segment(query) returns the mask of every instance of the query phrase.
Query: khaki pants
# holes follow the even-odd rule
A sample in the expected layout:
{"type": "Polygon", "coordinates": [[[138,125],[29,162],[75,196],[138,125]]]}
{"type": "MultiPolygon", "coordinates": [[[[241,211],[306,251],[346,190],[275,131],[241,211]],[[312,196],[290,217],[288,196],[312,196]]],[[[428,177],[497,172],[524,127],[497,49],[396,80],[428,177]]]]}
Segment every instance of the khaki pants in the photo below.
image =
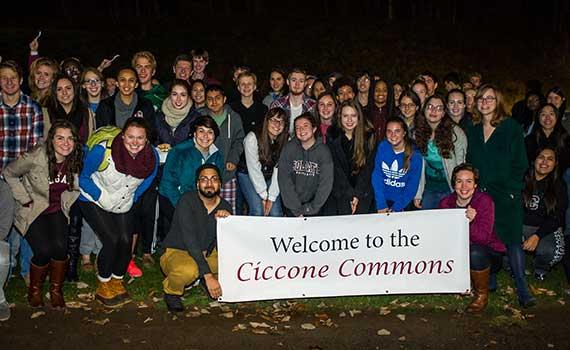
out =
{"type": "MultiPolygon", "coordinates": [[[[187,251],[171,248],[167,248],[165,253],[160,257],[160,265],[166,277],[163,282],[163,289],[165,293],[175,295],[183,295],[185,286],[190,284],[196,280],[199,276],[199,269],[197,264],[193,258],[189,255],[187,251]]],[[[214,249],[211,255],[205,258],[213,274],[217,274],[218,270],[218,257],[217,250],[214,249]]]]}

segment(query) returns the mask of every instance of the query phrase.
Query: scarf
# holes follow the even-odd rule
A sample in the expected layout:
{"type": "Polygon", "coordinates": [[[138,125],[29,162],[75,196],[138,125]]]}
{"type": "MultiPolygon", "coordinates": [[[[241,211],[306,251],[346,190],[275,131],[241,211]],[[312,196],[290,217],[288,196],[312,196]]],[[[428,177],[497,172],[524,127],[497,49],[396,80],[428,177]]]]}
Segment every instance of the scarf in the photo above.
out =
{"type": "Polygon", "coordinates": [[[156,160],[155,161],[154,151],[148,142],[140,153],[139,153],[133,158],[129,153],[123,144],[122,133],[120,133],[114,139],[111,146],[111,154],[117,171],[123,174],[132,176],[139,179],[144,179],[151,175],[154,169],[156,160]]]}
{"type": "Polygon", "coordinates": [[[130,105],[126,105],[121,99],[119,93],[117,93],[114,98],[115,116],[116,125],[121,129],[124,125],[127,119],[131,117],[134,113],[138,102],[138,97],[136,93],[133,93],[133,98],[130,105]]]}
{"type": "Polygon", "coordinates": [[[165,116],[165,120],[168,125],[173,129],[177,128],[180,123],[184,120],[190,110],[192,106],[191,100],[184,108],[180,109],[176,109],[173,105],[170,97],[168,97],[163,101],[161,109],[165,116]]]}

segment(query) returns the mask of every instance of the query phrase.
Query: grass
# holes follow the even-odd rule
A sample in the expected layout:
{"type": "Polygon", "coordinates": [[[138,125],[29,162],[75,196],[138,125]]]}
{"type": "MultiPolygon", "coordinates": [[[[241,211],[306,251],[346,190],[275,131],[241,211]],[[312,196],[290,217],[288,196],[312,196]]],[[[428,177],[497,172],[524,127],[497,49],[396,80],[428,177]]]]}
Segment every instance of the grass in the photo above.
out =
{"type": "MultiPolygon", "coordinates": [[[[388,295],[299,299],[294,300],[303,305],[304,310],[314,311],[325,305],[330,308],[341,310],[362,310],[379,308],[397,304],[401,306],[409,302],[408,312],[425,308],[437,312],[461,310],[467,305],[469,298],[454,294],[416,294],[412,295],[388,295]]],[[[163,276],[158,264],[150,268],[144,268],[140,262],[139,266],[143,271],[143,276],[128,282],[127,288],[134,301],[154,304],[159,309],[165,309],[164,301],[155,299],[162,299],[162,284],[163,276]]],[[[535,294],[539,305],[557,304],[565,296],[564,289],[569,287],[566,281],[562,268],[559,264],[547,277],[546,281],[540,282],[536,281],[531,275],[526,278],[535,294]]],[[[490,295],[490,302],[486,312],[496,315],[502,315],[506,313],[505,306],[509,305],[514,308],[518,308],[513,279],[502,270],[498,276],[498,290],[490,295]]],[[[23,279],[19,278],[19,274],[16,270],[13,274],[17,276],[10,279],[5,289],[7,299],[19,305],[27,305],[26,296],[27,291],[23,279]]],[[[80,280],[88,284],[89,288],[79,289],[75,283],[67,283],[64,288],[66,300],[77,300],[77,293],[95,293],[97,281],[94,273],[85,273],[80,270],[80,280]]],[[[201,307],[208,306],[212,301],[201,286],[192,288],[184,294],[184,305],[201,307]]],[[[264,301],[245,304],[254,308],[264,308],[271,305],[276,301],[264,301]]],[[[47,282],[43,289],[47,291],[47,282]]],[[[529,262],[526,267],[531,270],[529,262]]]]}

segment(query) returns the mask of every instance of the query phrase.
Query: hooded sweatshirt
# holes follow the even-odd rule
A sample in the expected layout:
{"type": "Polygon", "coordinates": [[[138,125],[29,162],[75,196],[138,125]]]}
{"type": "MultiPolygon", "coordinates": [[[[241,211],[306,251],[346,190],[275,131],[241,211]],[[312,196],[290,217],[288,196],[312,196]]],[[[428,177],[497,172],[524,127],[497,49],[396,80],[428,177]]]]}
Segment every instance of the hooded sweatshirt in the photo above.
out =
{"type": "Polygon", "coordinates": [[[394,202],[391,207],[392,211],[403,211],[409,204],[413,200],[418,188],[422,170],[423,162],[423,158],[420,152],[414,147],[408,169],[404,170],[404,152],[395,153],[390,143],[386,139],[380,143],[377,150],[372,177],[372,184],[374,189],[377,208],[379,210],[384,209],[389,207],[387,203],[389,201],[394,202]]]}
{"type": "Polygon", "coordinates": [[[308,216],[317,215],[329,196],[332,188],[333,182],[334,170],[332,158],[328,147],[318,139],[309,149],[305,150],[298,139],[294,138],[285,145],[282,151],[279,163],[278,181],[281,194],[284,205],[296,216],[303,215],[308,216]]]}
{"type": "MultiPolygon", "coordinates": [[[[215,140],[215,144],[223,156],[223,165],[221,169],[222,173],[222,183],[225,184],[234,177],[235,170],[230,172],[226,170],[225,164],[228,162],[238,165],[240,157],[243,152],[243,140],[245,136],[241,118],[239,114],[232,110],[230,106],[226,104],[224,107],[223,115],[225,115],[224,120],[219,124],[220,134],[215,140]]],[[[208,115],[216,119],[209,109],[205,107],[198,110],[201,115],[208,115]]]]}

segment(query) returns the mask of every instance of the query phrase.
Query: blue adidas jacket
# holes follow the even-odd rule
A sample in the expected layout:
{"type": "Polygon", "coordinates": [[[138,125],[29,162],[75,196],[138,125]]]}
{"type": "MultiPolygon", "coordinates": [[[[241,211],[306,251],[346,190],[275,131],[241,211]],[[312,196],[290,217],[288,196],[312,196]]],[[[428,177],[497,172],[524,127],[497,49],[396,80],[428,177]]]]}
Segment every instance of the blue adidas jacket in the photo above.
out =
{"type": "Polygon", "coordinates": [[[391,207],[392,211],[403,211],[410,203],[414,198],[417,191],[421,175],[423,164],[423,158],[420,152],[414,147],[410,162],[409,169],[403,170],[404,160],[404,152],[397,154],[393,151],[391,144],[387,140],[383,140],[380,144],[376,155],[374,169],[372,175],[372,184],[374,189],[377,208],[379,210],[384,209],[388,207],[387,201],[392,201],[393,205],[391,207]]]}

